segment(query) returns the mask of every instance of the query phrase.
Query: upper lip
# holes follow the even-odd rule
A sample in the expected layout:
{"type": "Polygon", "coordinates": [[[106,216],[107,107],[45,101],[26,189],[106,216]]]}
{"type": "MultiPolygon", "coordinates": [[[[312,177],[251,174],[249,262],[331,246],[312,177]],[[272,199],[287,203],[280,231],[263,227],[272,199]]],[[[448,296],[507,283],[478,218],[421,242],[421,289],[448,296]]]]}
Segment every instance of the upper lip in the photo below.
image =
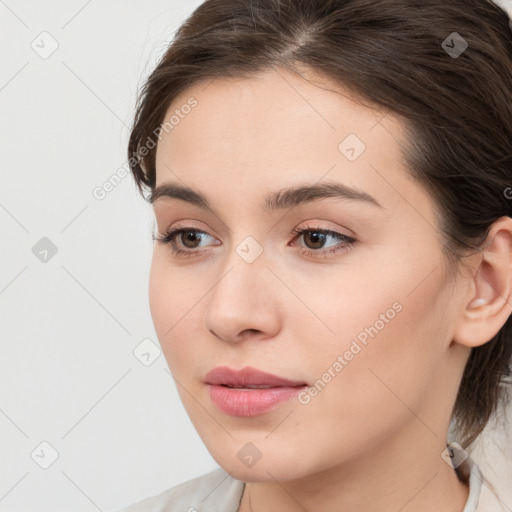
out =
{"type": "Polygon", "coordinates": [[[302,386],[306,384],[304,381],[286,379],[257,369],[252,367],[245,367],[239,370],[233,369],[225,366],[221,366],[213,369],[207,373],[204,379],[207,384],[234,386],[260,386],[277,387],[302,386]]]}

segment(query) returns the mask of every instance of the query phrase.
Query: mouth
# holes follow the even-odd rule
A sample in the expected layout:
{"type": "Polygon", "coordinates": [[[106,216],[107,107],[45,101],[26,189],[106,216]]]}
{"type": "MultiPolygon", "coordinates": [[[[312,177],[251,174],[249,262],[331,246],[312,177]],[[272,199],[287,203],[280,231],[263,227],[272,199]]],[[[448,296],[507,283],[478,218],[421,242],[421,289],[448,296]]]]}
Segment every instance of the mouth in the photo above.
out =
{"type": "Polygon", "coordinates": [[[262,385],[249,385],[245,386],[241,385],[237,385],[219,384],[221,385],[228,388],[233,389],[243,389],[247,390],[256,389],[268,389],[277,387],[281,387],[283,386],[262,385]]]}
{"type": "Polygon", "coordinates": [[[303,381],[283,378],[251,367],[246,367],[241,370],[236,370],[226,367],[219,367],[210,371],[205,377],[205,383],[208,388],[211,400],[222,412],[231,416],[244,417],[256,416],[269,412],[296,395],[308,385],[303,381]]]}
{"type": "Polygon", "coordinates": [[[264,389],[282,387],[297,387],[306,385],[306,382],[299,380],[283,378],[257,369],[252,367],[245,367],[241,370],[237,370],[224,366],[215,368],[206,374],[204,380],[206,384],[219,385],[231,388],[258,389],[264,389]]]}

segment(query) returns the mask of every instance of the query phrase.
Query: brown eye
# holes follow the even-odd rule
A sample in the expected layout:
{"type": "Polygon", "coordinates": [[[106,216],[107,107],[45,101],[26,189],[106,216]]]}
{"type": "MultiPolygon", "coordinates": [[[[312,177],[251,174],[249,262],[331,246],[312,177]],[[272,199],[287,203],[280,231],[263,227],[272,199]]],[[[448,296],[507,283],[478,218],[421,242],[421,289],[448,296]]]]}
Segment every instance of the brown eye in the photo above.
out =
{"type": "Polygon", "coordinates": [[[306,246],[312,249],[321,249],[325,243],[326,237],[324,233],[317,231],[306,231],[303,238],[306,246]]]}
{"type": "MultiPolygon", "coordinates": [[[[164,245],[167,245],[175,256],[186,257],[198,256],[204,252],[199,245],[203,240],[209,237],[213,239],[213,237],[204,231],[195,228],[187,227],[177,227],[170,229],[161,235],[153,238],[164,245]],[[179,243],[174,239],[178,238],[179,243]]],[[[212,245],[219,245],[217,242],[212,245]]]]}
{"type": "Polygon", "coordinates": [[[180,239],[184,246],[190,249],[196,249],[199,242],[200,244],[201,240],[200,232],[195,230],[182,231],[182,232],[178,234],[180,239]]]}
{"type": "Polygon", "coordinates": [[[308,227],[304,229],[294,229],[293,232],[297,235],[294,239],[303,238],[303,244],[301,247],[301,251],[308,256],[316,257],[318,256],[323,257],[329,254],[334,254],[346,251],[352,247],[357,240],[345,234],[326,229],[312,228],[308,227]],[[327,240],[331,239],[336,243],[325,246],[327,240]]]}

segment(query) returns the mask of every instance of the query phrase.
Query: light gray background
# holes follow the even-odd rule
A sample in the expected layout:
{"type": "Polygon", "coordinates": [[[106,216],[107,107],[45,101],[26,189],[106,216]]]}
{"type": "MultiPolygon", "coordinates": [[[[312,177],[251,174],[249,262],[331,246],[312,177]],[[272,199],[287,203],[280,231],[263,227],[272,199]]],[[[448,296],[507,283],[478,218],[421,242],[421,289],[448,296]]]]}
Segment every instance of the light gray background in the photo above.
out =
{"type": "MultiPolygon", "coordinates": [[[[152,244],[150,236],[154,214],[140,197],[129,175],[100,200],[92,192],[127,167],[125,152],[138,86],[152,69],[177,28],[201,1],[164,0],[81,0],[55,1],[0,0],[0,149],[1,161],[0,220],[2,231],[0,278],[1,329],[0,390],[1,457],[0,462],[0,512],[77,512],[113,510],[217,467],[199,438],[181,404],[158,343],[149,312],[147,286],[152,244]],[[58,251],[45,253],[49,243],[41,238],[49,239],[58,251]]],[[[512,482],[512,442],[503,431],[489,431],[481,445],[488,450],[474,456],[499,490],[503,499],[512,509],[512,495],[506,482],[512,482]]]]}

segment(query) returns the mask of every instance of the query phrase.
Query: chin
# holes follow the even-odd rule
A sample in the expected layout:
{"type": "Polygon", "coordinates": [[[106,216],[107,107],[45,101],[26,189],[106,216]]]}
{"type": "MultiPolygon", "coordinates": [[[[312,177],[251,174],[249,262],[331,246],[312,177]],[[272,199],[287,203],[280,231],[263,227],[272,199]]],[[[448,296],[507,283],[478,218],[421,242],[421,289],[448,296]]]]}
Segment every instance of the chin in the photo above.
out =
{"type": "Polygon", "coordinates": [[[304,460],[300,461],[292,457],[274,454],[266,456],[262,454],[260,459],[251,465],[250,461],[246,463],[238,458],[238,456],[232,457],[223,452],[222,454],[212,454],[217,463],[228,473],[234,478],[247,482],[269,482],[278,481],[282,482],[300,479],[309,475],[315,472],[315,468],[309,468],[304,465],[304,460]]]}

